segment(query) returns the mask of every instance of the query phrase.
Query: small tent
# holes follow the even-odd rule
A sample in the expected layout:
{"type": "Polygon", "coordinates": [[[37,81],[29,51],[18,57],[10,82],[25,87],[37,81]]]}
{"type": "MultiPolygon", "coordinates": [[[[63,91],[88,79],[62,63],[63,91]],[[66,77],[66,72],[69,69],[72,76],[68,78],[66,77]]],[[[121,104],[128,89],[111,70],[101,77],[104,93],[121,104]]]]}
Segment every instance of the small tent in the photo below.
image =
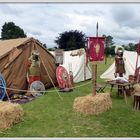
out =
{"type": "Polygon", "coordinates": [[[28,87],[28,85],[26,77],[27,71],[27,61],[30,56],[33,49],[37,49],[39,52],[41,60],[40,68],[41,72],[41,80],[45,86],[45,87],[49,87],[52,86],[51,80],[50,80],[49,76],[50,76],[53,82],[56,83],[56,78],[55,74],[56,68],[55,60],[52,54],[47,51],[38,41],[33,38],[20,38],[18,39],[0,40],[0,71],[3,75],[6,81],[7,87],[10,88],[26,90],[28,87]],[[47,68],[47,72],[46,70],[47,68]]]}
{"type": "MultiPolygon", "coordinates": [[[[87,65],[86,64],[86,54],[84,49],[77,49],[79,50],[68,51],[64,51],[64,61],[62,66],[65,67],[65,68],[68,72],[71,71],[73,72],[74,81],[75,83],[87,80],[87,79],[91,79],[91,71],[89,66],[87,65]]],[[[52,51],[49,51],[54,55],[56,54],[52,51]]]]}
{"type": "MultiPolygon", "coordinates": [[[[125,50],[123,55],[125,66],[125,68],[126,72],[124,76],[127,80],[128,78],[129,75],[134,75],[135,71],[137,56],[137,52],[131,51],[127,51],[125,50]]],[[[112,65],[100,76],[101,79],[112,80],[116,77],[114,77],[115,69],[115,60],[112,65]]],[[[140,57],[138,61],[138,66],[140,66],[140,57]]]]}

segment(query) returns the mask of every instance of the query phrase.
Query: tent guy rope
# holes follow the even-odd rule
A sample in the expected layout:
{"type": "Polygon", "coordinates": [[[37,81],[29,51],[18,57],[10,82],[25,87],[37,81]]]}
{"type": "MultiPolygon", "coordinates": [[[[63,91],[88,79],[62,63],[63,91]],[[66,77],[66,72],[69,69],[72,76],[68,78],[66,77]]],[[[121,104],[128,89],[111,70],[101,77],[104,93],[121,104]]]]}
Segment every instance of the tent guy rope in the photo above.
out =
{"type": "MultiPolygon", "coordinates": [[[[53,85],[57,93],[61,100],[63,100],[63,99],[59,93],[59,92],[56,88],[54,83],[50,75],[49,74],[48,70],[47,69],[41,56],[40,54],[40,58],[45,69],[51,82],[53,85]]],[[[38,52],[39,52],[38,48],[36,47],[38,52]]]]}
{"type": "MultiPolygon", "coordinates": [[[[3,89],[9,90],[21,92],[33,92],[31,93],[38,92],[36,91],[24,90],[11,88],[1,87],[0,85],[0,88],[5,88],[3,89]]],[[[87,82],[87,83],[77,86],[76,86],[72,89],[77,89],[77,88],[85,86],[91,83],[91,81],[87,82]]],[[[47,90],[43,91],[39,91],[40,92],[44,92],[48,93],[55,92],[57,90],[58,91],[60,91],[56,89],[56,90],[52,90],[48,91],[47,90]]]]}

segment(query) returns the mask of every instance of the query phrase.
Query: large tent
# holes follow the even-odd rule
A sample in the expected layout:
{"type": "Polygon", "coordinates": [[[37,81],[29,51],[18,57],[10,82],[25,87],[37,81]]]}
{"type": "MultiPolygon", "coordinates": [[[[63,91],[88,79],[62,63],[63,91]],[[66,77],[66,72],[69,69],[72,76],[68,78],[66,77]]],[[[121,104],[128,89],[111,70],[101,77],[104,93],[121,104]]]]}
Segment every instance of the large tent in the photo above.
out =
{"type": "Polygon", "coordinates": [[[33,38],[18,38],[20,39],[1,40],[0,41],[0,71],[3,75],[6,81],[7,87],[10,88],[26,90],[28,87],[27,78],[26,80],[27,70],[27,61],[31,54],[32,50],[37,49],[40,55],[40,57],[39,55],[41,62],[40,66],[41,76],[41,80],[45,86],[45,87],[49,87],[52,86],[52,83],[50,79],[52,79],[52,80],[55,85],[56,81],[56,77],[55,75],[56,67],[55,60],[52,54],[47,51],[38,41],[33,38]]]}
{"type": "MultiPolygon", "coordinates": [[[[64,62],[62,66],[65,67],[65,68],[68,72],[71,71],[73,72],[74,81],[75,83],[87,80],[87,79],[91,79],[91,71],[89,66],[87,65],[86,64],[86,54],[84,49],[77,49],[79,50],[68,51],[64,51],[64,62]]],[[[49,51],[54,55],[56,54],[52,51],[49,51]]]]}
{"type": "MultiPolygon", "coordinates": [[[[127,80],[129,75],[134,75],[135,71],[137,56],[137,52],[129,51],[124,51],[123,58],[124,58],[125,68],[126,72],[124,76],[127,80]]],[[[112,80],[116,77],[114,77],[115,69],[115,60],[112,65],[99,77],[102,79],[112,80]]],[[[138,60],[138,66],[140,66],[140,57],[138,60]]]]}

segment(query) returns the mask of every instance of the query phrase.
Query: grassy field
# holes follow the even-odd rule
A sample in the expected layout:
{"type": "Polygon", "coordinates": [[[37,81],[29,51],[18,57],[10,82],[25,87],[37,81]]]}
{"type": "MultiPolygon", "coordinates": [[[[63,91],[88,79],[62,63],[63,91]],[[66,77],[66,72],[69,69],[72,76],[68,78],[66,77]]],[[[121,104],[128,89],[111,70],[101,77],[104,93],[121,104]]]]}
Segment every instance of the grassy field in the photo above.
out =
{"type": "MultiPolygon", "coordinates": [[[[76,88],[73,92],[67,93],[61,93],[63,100],[60,99],[56,92],[49,92],[33,101],[29,103],[22,105],[25,112],[24,120],[21,122],[15,125],[10,129],[4,131],[0,131],[0,137],[140,137],[140,112],[133,110],[132,104],[132,100],[129,96],[128,103],[129,104],[125,104],[123,97],[118,97],[115,90],[113,90],[112,97],[113,105],[112,109],[108,111],[97,116],[90,116],[86,117],[77,113],[73,112],[72,105],[73,107],[73,102],[76,97],[83,96],[91,93],[91,85],[90,81],[86,81],[77,84],[76,86],[87,84],[87,85],[76,88]]],[[[102,64],[98,65],[98,75],[102,73],[108,68],[113,61],[113,59],[108,59],[107,65],[102,64]]],[[[103,83],[104,81],[99,79],[99,76],[98,77],[98,83],[103,83]]],[[[109,87],[104,90],[109,91],[109,87]]],[[[49,91],[53,89],[47,90],[49,91]]]]}

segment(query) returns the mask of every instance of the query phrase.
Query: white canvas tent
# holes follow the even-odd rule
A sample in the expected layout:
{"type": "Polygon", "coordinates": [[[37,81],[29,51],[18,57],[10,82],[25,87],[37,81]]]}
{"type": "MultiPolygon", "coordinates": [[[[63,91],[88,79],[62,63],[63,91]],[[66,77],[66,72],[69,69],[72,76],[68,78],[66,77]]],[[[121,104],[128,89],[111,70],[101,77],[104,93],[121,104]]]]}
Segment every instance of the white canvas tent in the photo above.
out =
{"type": "MultiPolygon", "coordinates": [[[[137,53],[132,51],[124,51],[123,58],[124,58],[125,66],[126,74],[124,76],[127,80],[129,75],[134,75],[136,65],[137,53]]],[[[112,65],[100,76],[101,79],[112,80],[116,77],[114,77],[115,69],[115,60],[112,65]]],[[[140,58],[139,56],[138,65],[139,67],[140,65],[140,58]]]]}
{"type": "MultiPolygon", "coordinates": [[[[75,55],[79,52],[79,50],[69,51],[64,51],[64,61],[62,66],[65,67],[68,72],[71,70],[73,73],[74,81],[75,83],[87,80],[87,79],[91,79],[91,71],[89,67],[90,66],[86,66],[86,54],[84,49],[82,49],[82,51],[83,53],[79,55],[75,55]]],[[[54,52],[53,51],[49,51],[53,54],[54,56],[54,52]]],[[[81,52],[81,49],[80,50],[81,52]]]]}

